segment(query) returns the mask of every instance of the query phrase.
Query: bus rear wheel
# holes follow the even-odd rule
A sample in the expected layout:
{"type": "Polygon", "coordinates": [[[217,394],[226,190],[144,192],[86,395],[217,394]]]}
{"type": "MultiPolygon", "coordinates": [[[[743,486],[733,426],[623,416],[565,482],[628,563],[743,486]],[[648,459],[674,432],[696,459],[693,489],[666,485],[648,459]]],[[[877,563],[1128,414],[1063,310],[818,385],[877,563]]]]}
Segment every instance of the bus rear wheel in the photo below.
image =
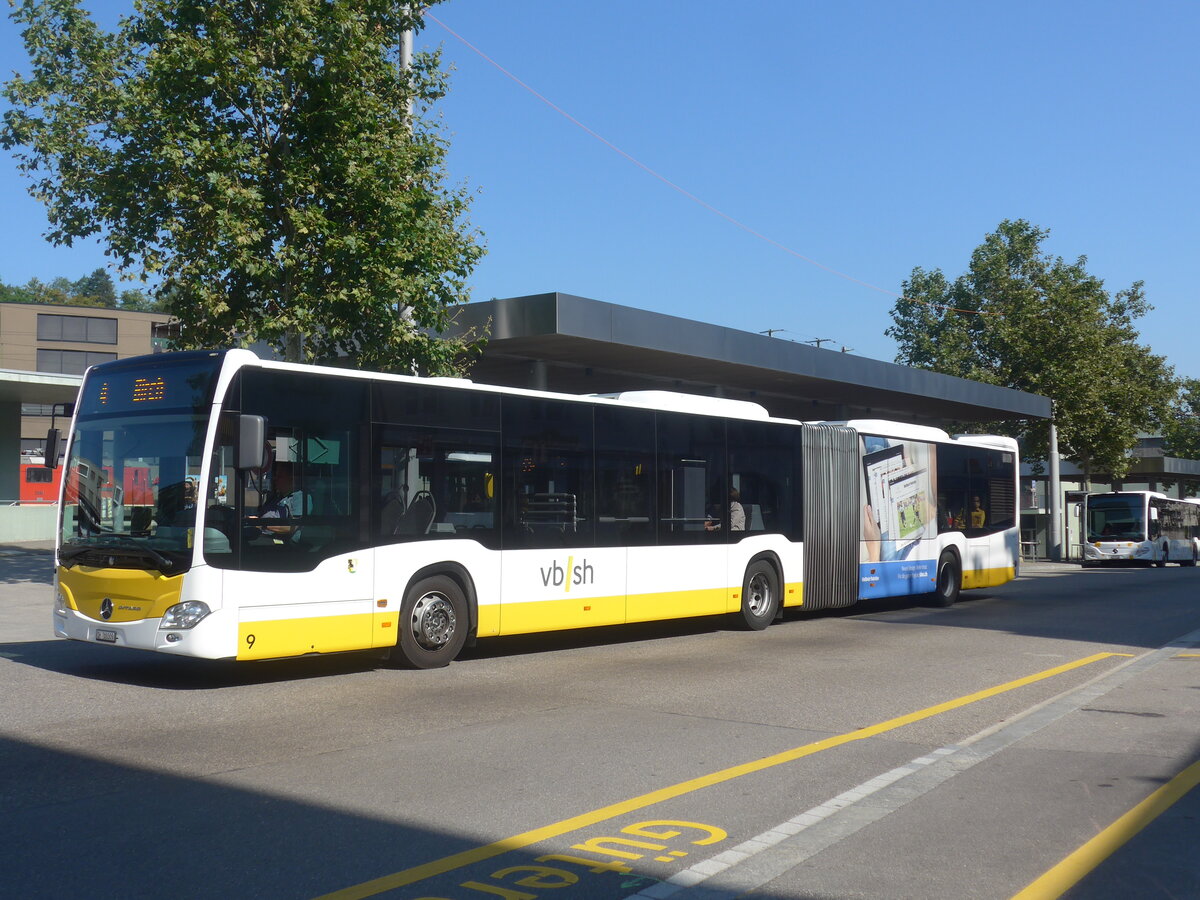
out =
{"type": "Polygon", "coordinates": [[[465,643],[468,627],[468,607],[463,591],[456,581],[443,574],[422,579],[410,588],[401,607],[397,645],[392,654],[394,660],[403,667],[418,669],[440,668],[447,665],[458,655],[465,643]]]}
{"type": "Polygon", "coordinates": [[[929,596],[930,605],[943,608],[951,606],[957,601],[961,587],[961,569],[958,557],[953,551],[947,550],[942,553],[938,561],[936,575],[935,590],[929,596]]]}
{"type": "Polygon", "coordinates": [[[780,609],[780,600],[778,578],[774,567],[762,560],[751,563],[747,568],[742,589],[741,620],[746,628],[757,631],[765,629],[774,620],[780,609]]]}

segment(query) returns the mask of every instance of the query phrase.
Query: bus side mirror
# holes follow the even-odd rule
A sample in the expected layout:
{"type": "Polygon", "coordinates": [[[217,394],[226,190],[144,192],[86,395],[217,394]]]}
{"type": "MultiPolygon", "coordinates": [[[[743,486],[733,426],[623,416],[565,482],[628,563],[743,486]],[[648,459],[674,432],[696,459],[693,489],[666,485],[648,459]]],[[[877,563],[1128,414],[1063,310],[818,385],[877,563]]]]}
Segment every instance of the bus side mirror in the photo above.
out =
{"type": "Polygon", "coordinates": [[[265,445],[266,431],[266,421],[263,416],[243,414],[239,416],[239,451],[237,465],[238,469],[261,469],[266,461],[265,445]]]}
{"type": "Polygon", "coordinates": [[[60,450],[61,440],[61,431],[56,428],[50,428],[47,433],[44,452],[44,465],[50,469],[56,469],[60,450]]]}

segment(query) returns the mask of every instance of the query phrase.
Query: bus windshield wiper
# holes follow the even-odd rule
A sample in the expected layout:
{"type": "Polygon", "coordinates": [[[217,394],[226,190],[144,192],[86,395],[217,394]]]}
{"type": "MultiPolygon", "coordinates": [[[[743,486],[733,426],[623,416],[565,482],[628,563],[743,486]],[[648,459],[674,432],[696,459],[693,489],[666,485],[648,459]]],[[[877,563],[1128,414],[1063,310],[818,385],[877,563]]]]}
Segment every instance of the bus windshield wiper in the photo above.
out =
{"type": "Polygon", "coordinates": [[[98,534],[99,540],[79,546],[60,549],[59,560],[65,564],[88,552],[97,551],[106,551],[114,546],[134,550],[149,557],[156,567],[164,574],[170,574],[177,566],[176,562],[153,548],[140,542],[128,535],[112,533],[98,534]]]}
{"type": "Polygon", "coordinates": [[[80,546],[76,545],[71,547],[62,547],[59,551],[59,561],[67,568],[71,568],[72,561],[83,554],[91,551],[96,548],[92,545],[86,545],[80,546]]]}
{"type": "Polygon", "coordinates": [[[139,551],[149,556],[163,574],[169,574],[176,566],[175,561],[146,544],[141,543],[129,535],[117,534],[104,535],[113,538],[120,542],[120,546],[128,547],[139,551]]]}

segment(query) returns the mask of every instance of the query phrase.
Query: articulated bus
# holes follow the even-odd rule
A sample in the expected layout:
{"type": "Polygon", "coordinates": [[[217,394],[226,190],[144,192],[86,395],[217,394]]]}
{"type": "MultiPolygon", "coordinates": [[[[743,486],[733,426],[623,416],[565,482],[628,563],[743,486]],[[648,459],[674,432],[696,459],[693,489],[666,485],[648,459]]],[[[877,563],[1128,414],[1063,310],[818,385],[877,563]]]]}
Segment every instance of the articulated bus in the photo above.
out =
{"type": "Polygon", "coordinates": [[[1087,567],[1118,563],[1165,566],[1170,561],[1183,566],[1195,566],[1200,556],[1200,499],[1172,499],[1161,493],[1147,491],[1130,491],[1086,494],[1082,510],[1085,534],[1081,565],[1087,567]]]}
{"type": "Polygon", "coordinates": [[[407,667],[441,667],[477,638],[720,614],[749,629],[764,629],[787,608],[845,607],[863,598],[913,595],[943,607],[956,601],[960,588],[983,588],[1014,579],[1018,563],[1017,448],[1007,437],[950,437],[938,429],[875,420],[814,424],[773,418],[756,403],[651,391],[605,396],[574,396],[474,384],[466,380],[382,375],[260,360],[246,350],[162,354],[101,364],[88,370],[76,406],[65,464],[56,561],[55,632],[65,638],[205,658],[263,659],[382,648],[407,667]],[[130,470],[148,472],[149,503],[123,504],[118,490],[130,470]]]}

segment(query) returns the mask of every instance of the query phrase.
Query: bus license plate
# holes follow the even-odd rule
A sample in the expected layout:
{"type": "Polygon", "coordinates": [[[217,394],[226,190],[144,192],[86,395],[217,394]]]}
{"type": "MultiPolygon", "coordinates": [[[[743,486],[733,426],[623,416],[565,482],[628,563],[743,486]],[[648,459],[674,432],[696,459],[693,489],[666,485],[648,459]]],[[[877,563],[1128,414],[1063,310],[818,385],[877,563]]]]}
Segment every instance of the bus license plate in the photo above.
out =
{"type": "Polygon", "coordinates": [[[118,636],[116,630],[97,629],[95,633],[95,637],[97,641],[115,643],[118,636]]]}

